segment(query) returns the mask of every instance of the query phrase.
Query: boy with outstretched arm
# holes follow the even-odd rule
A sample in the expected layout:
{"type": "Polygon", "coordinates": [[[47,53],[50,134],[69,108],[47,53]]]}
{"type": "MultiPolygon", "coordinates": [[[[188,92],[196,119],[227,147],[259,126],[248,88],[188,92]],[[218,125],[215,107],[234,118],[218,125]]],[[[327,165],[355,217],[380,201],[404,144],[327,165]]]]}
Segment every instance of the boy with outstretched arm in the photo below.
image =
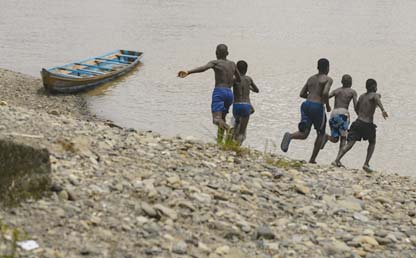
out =
{"type": "Polygon", "coordinates": [[[226,123],[225,119],[230,107],[233,102],[233,93],[231,89],[233,85],[234,81],[240,82],[240,76],[236,68],[236,65],[233,61],[227,60],[228,52],[228,47],[224,44],[219,44],[216,49],[216,54],[217,60],[210,61],[206,65],[187,71],[182,71],[178,72],[178,77],[183,78],[191,74],[204,72],[209,69],[213,69],[215,74],[215,85],[212,96],[211,110],[214,124],[218,126],[217,142],[222,142],[224,135],[224,131],[230,127],[226,123]]]}

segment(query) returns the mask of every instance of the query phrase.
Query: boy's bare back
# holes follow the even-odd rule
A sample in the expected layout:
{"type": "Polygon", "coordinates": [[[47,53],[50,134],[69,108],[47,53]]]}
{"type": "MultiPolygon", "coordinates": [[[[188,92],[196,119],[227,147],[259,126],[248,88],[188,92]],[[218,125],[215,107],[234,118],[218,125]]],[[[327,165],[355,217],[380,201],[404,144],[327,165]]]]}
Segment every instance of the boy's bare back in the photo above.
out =
{"type": "Polygon", "coordinates": [[[360,96],[358,102],[358,119],[368,123],[373,123],[373,119],[376,107],[377,107],[377,102],[381,97],[381,95],[377,93],[373,92],[368,92],[370,93],[365,93],[360,96]]]}
{"type": "Polygon", "coordinates": [[[235,83],[233,88],[234,96],[234,102],[239,103],[250,103],[250,90],[253,90],[254,92],[258,92],[258,90],[251,77],[245,75],[241,75],[241,82],[239,83],[235,83]]]}
{"type": "Polygon", "coordinates": [[[212,69],[214,70],[215,74],[215,86],[218,87],[227,87],[231,88],[233,84],[234,80],[234,77],[236,73],[236,65],[233,61],[225,60],[214,60],[210,62],[213,66],[212,69]]]}
{"type": "Polygon", "coordinates": [[[332,78],[324,74],[318,74],[311,76],[308,80],[305,86],[307,87],[307,93],[308,91],[307,99],[310,101],[324,104],[325,103],[324,96],[324,91],[327,86],[328,88],[328,92],[331,86],[333,81],[332,78]]]}
{"type": "Polygon", "coordinates": [[[355,100],[354,103],[355,105],[357,98],[357,92],[353,89],[344,87],[340,87],[340,88],[334,90],[330,95],[330,98],[333,94],[335,98],[334,108],[336,109],[339,108],[343,108],[348,110],[351,100],[355,100]]]}

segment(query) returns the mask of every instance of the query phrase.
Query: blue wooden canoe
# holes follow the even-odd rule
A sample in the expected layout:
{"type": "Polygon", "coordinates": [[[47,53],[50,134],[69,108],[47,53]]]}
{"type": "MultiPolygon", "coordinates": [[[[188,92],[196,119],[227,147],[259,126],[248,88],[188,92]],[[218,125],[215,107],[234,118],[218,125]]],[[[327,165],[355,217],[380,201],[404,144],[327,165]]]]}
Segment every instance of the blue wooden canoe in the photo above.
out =
{"type": "Polygon", "coordinates": [[[56,93],[74,93],[91,89],[105,82],[107,82],[124,74],[131,70],[139,63],[143,53],[141,52],[126,50],[117,50],[110,53],[100,56],[68,64],[47,69],[42,69],[41,74],[44,86],[48,91],[56,93]]]}

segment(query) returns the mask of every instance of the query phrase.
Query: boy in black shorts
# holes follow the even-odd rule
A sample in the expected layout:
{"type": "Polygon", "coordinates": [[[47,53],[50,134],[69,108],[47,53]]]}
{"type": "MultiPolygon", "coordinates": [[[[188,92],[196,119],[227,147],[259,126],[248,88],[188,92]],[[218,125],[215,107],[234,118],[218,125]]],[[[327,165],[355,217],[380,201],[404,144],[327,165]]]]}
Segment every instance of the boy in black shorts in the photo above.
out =
{"type": "Polygon", "coordinates": [[[368,172],[374,171],[370,167],[369,162],[375,149],[376,141],[376,126],[373,122],[373,117],[377,106],[381,109],[383,118],[386,119],[388,115],[383,106],[381,102],[381,95],[377,93],[377,82],[373,79],[367,79],[366,86],[367,92],[360,96],[357,104],[358,116],[357,120],[353,122],[349,130],[347,141],[348,141],[347,145],[342,148],[338,155],[336,159],[332,164],[338,167],[343,166],[340,160],[354,145],[358,141],[364,140],[368,140],[369,143],[367,151],[367,155],[366,160],[364,164],[363,169],[368,172]]]}

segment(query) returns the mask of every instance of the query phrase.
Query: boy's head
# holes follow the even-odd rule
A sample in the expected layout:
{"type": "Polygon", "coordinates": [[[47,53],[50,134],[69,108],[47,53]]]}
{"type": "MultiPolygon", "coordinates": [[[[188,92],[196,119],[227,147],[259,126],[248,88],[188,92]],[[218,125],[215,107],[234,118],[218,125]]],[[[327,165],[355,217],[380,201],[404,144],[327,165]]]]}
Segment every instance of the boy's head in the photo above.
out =
{"type": "Polygon", "coordinates": [[[367,92],[377,92],[377,82],[373,79],[368,79],[366,82],[366,86],[367,92]]]}
{"type": "Polygon", "coordinates": [[[219,44],[218,46],[217,44],[216,51],[216,55],[218,59],[223,59],[227,57],[228,55],[228,47],[224,44],[219,44]]]}
{"type": "Polygon", "coordinates": [[[343,87],[350,88],[352,85],[352,77],[350,75],[346,74],[344,75],[343,76],[341,81],[343,86],[343,87]]]}
{"type": "Polygon", "coordinates": [[[329,63],[328,59],[324,58],[322,58],[318,60],[318,64],[317,66],[319,73],[328,74],[329,72],[329,63]]]}
{"type": "Polygon", "coordinates": [[[241,60],[237,62],[237,68],[239,72],[241,75],[245,75],[247,71],[248,67],[248,65],[245,61],[241,60]]]}

